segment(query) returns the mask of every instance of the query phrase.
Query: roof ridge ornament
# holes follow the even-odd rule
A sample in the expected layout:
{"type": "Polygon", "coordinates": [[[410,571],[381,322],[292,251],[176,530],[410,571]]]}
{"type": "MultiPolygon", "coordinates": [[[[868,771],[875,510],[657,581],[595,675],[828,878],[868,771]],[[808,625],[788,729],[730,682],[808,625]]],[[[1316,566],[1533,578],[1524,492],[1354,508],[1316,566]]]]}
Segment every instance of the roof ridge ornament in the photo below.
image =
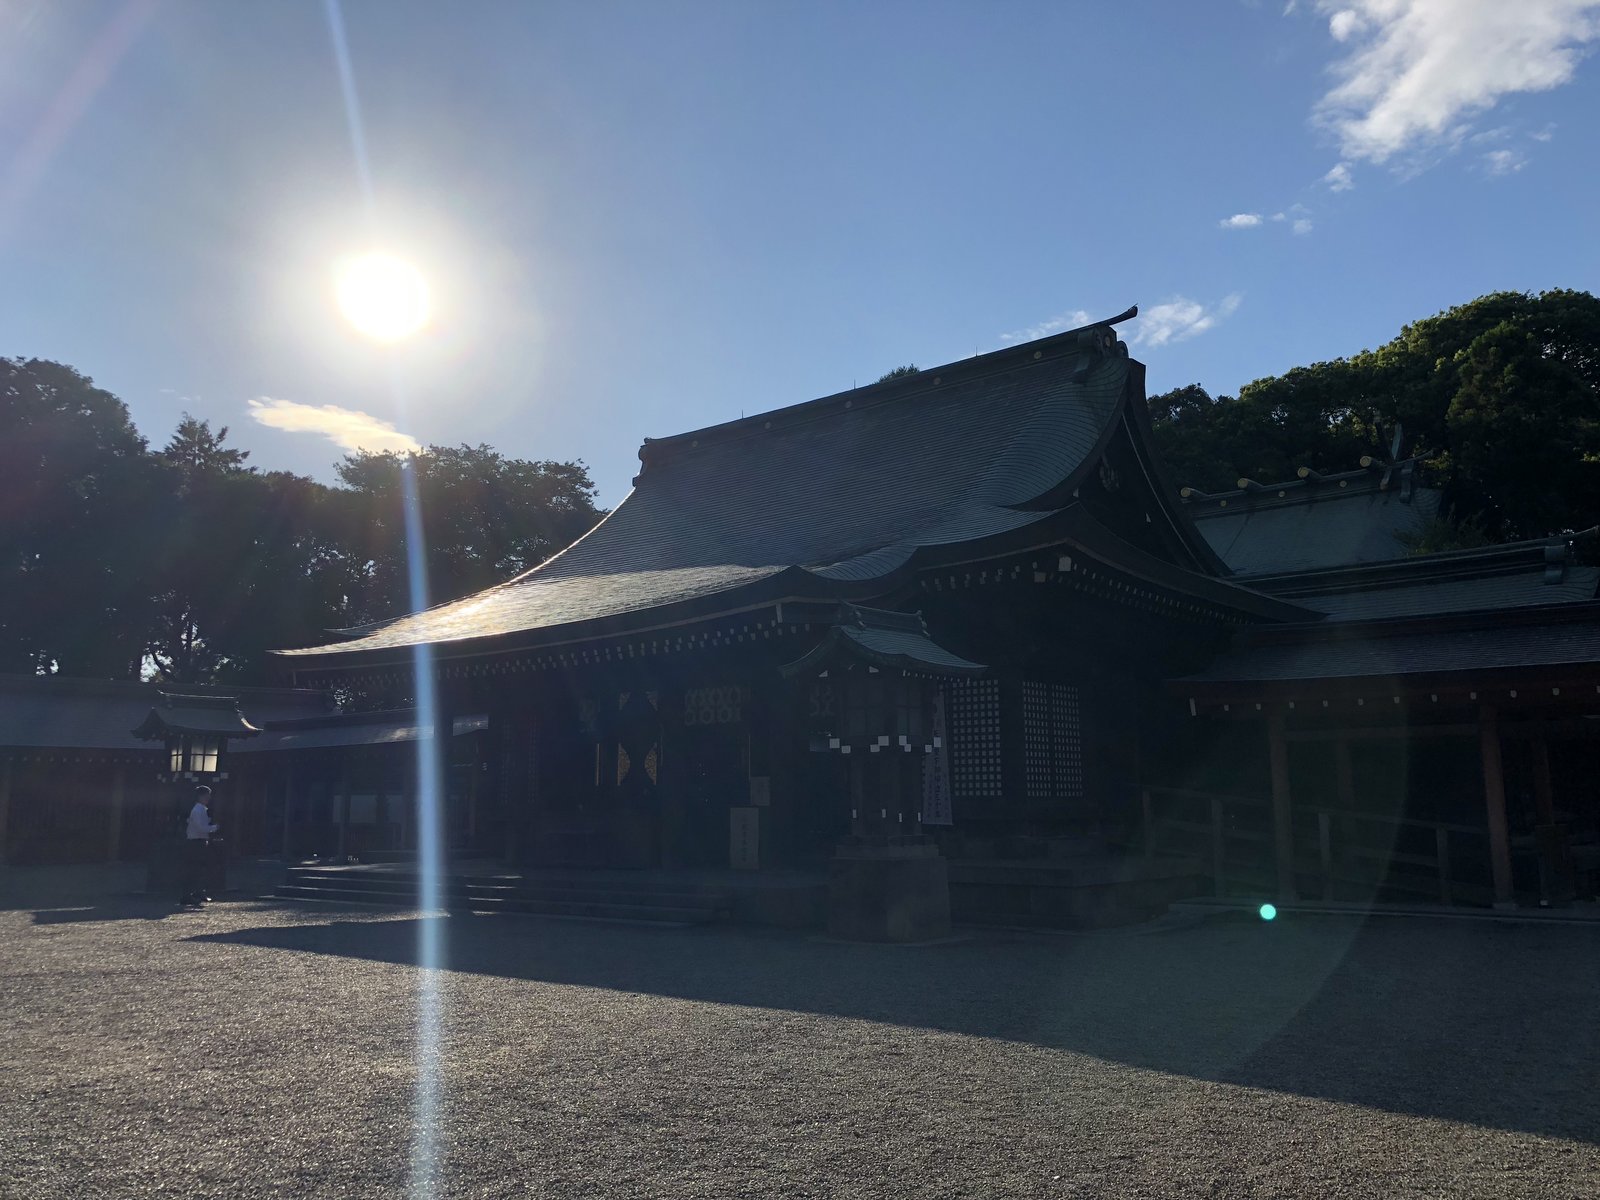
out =
{"type": "Polygon", "coordinates": [[[1565,535],[1559,535],[1547,542],[1544,548],[1544,570],[1542,582],[1546,585],[1557,585],[1566,582],[1568,564],[1571,558],[1571,543],[1565,535]]]}
{"type": "Polygon", "coordinates": [[[1076,346],[1085,353],[1074,370],[1071,381],[1076,386],[1085,382],[1094,362],[1099,359],[1116,355],[1127,356],[1127,345],[1117,338],[1111,326],[1138,316],[1138,306],[1134,305],[1113,318],[1084,327],[1077,331],[1076,346]]]}
{"type": "Polygon", "coordinates": [[[1378,485],[1380,491],[1388,490],[1394,469],[1400,462],[1399,452],[1403,441],[1403,424],[1397,421],[1394,426],[1387,458],[1381,459],[1372,455],[1363,455],[1359,461],[1361,467],[1375,471],[1382,469],[1382,476],[1378,485]]]}

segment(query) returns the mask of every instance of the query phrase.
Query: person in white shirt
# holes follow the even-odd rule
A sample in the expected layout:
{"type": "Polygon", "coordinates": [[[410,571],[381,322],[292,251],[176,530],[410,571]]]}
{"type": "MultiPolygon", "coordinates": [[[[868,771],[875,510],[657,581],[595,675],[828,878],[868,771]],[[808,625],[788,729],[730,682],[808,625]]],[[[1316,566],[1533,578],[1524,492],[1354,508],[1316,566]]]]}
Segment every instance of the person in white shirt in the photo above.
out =
{"type": "Polygon", "coordinates": [[[195,802],[187,818],[181,877],[183,891],[179,899],[179,905],[198,906],[211,898],[203,890],[209,840],[219,827],[212,820],[207,804],[212,790],[203,784],[195,788],[195,802]]]}

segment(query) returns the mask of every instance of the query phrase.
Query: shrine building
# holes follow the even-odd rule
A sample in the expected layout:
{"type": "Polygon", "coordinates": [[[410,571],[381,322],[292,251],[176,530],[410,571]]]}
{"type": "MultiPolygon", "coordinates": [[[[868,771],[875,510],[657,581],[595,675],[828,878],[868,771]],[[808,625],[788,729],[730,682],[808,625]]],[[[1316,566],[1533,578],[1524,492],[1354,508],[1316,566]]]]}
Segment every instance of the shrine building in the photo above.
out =
{"type": "MultiPolygon", "coordinates": [[[[1600,822],[1593,772],[1600,711],[1600,572],[1575,551],[1591,534],[1425,556],[1410,548],[1441,505],[1412,462],[1369,459],[1345,474],[1241,485],[1223,496],[1178,489],[1153,446],[1143,367],[1116,336],[1114,320],[670,438],[645,439],[632,493],[585,537],[535,569],[476,594],[278,656],[298,687],[405,686],[424,646],[438,684],[440,729],[470,713],[484,721],[476,759],[447,785],[451,844],[526,866],[795,869],[827,863],[853,842],[931,842],[950,863],[952,883],[1030,878],[1000,869],[1084,860],[1090,848],[1199,861],[1203,888],[1226,892],[1236,880],[1284,897],[1395,883],[1458,902],[1497,902],[1579,886],[1600,822]]],[[[1023,881],[1008,903],[1021,915],[1038,901],[1023,881]]]]}
{"type": "MultiPolygon", "coordinates": [[[[438,738],[444,834],[453,859],[492,861],[509,871],[832,879],[863,897],[898,887],[915,929],[940,927],[943,888],[955,918],[1066,925],[1147,913],[1192,894],[1486,904],[1566,903],[1600,891],[1600,580],[1593,531],[1478,549],[1416,553],[1443,504],[1415,460],[1374,455],[1346,470],[1204,494],[1170,479],[1153,442],[1142,366],[1117,336],[1112,320],[811,401],[643,444],[633,491],[587,535],[531,571],[475,594],[273,656],[292,688],[238,697],[249,732],[227,756],[244,852],[365,862],[416,856],[416,742],[438,738]],[[413,712],[334,713],[325,696],[349,688],[413,695],[419,668],[434,676],[438,709],[425,727],[413,712]]],[[[130,739],[156,698],[150,685],[95,685],[95,717],[67,683],[0,687],[0,708],[56,713],[46,734],[0,732],[0,848],[14,862],[19,829],[113,848],[141,845],[122,818],[108,831],[62,811],[4,822],[7,798],[56,751],[142,780],[160,753],[130,739]]]]}

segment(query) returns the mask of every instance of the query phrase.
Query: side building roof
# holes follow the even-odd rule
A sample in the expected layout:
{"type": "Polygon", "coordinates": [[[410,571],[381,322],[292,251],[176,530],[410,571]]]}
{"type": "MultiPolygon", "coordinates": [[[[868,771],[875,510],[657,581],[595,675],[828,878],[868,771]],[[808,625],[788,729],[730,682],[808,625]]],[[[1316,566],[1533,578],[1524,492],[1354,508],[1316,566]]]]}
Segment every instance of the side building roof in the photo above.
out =
{"type": "Polygon", "coordinates": [[[1593,677],[1600,672],[1600,605],[1591,603],[1511,614],[1474,614],[1453,619],[1382,622],[1369,625],[1324,625],[1301,636],[1279,636],[1276,632],[1247,638],[1247,642],[1195,674],[1172,682],[1172,688],[1194,695],[1254,694],[1261,687],[1341,680],[1469,679],[1494,673],[1561,668],[1593,677]]]}
{"type": "Polygon", "coordinates": [[[1503,611],[1587,602],[1600,597],[1600,568],[1576,553],[1579,546],[1594,546],[1598,530],[1592,529],[1582,533],[1424,555],[1333,570],[1282,573],[1250,579],[1251,586],[1327,615],[1331,622],[1366,621],[1467,612],[1503,611]]]}
{"type": "MultiPolygon", "coordinates": [[[[163,685],[155,682],[93,680],[58,676],[0,675],[0,750],[36,748],[150,752],[152,745],[132,732],[158,706],[164,706],[163,685]]],[[[184,694],[238,703],[227,707],[236,723],[240,714],[253,726],[321,716],[332,709],[328,694],[306,689],[229,687],[191,684],[182,686],[184,694]]]]}
{"type": "Polygon", "coordinates": [[[1368,464],[1357,470],[1325,476],[1304,467],[1296,480],[1266,485],[1242,478],[1237,490],[1209,494],[1185,487],[1181,494],[1196,525],[1212,548],[1242,580],[1256,575],[1316,570],[1399,559],[1412,553],[1410,539],[1440,515],[1441,492],[1421,486],[1415,478],[1418,462],[1411,460],[1390,464],[1364,460],[1368,464]]]}

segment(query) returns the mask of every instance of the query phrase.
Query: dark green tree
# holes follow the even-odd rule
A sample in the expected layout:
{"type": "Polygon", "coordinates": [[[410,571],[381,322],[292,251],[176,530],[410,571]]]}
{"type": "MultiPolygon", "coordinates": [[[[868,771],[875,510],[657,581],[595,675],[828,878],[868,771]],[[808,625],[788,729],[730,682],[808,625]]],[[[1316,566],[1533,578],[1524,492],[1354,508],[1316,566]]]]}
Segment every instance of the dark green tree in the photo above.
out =
{"type": "Polygon", "coordinates": [[[332,488],[292,473],[261,473],[247,465],[248,452],[227,444],[228,430],[186,413],[167,444],[153,453],[137,433],[122,402],[70,368],[36,360],[0,360],[0,670],[117,677],[151,674],[176,682],[271,682],[268,650],[323,641],[331,630],[404,611],[409,603],[400,464],[416,472],[428,535],[428,570],[435,600],[452,598],[513,576],[567,545],[599,519],[584,465],[507,459],[487,447],[436,447],[415,456],[356,455],[339,468],[345,486],[332,488]]]}
{"type": "Polygon", "coordinates": [[[196,418],[185,411],[173,436],[158,455],[163,461],[176,468],[188,479],[205,479],[247,471],[245,463],[250,453],[224,445],[230,431],[226,425],[213,432],[208,421],[196,418]]]}
{"type": "Polygon", "coordinates": [[[1267,481],[1291,478],[1301,465],[1325,472],[1353,469],[1362,454],[1383,454],[1395,427],[1404,428],[1405,453],[1430,455],[1430,478],[1444,488],[1457,527],[1498,539],[1535,537],[1595,523],[1600,510],[1600,299],[1579,291],[1551,291],[1539,294],[1495,293],[1404,327],[1396,338],[1375,350],[1253,381],[1233,397],[1212,398],[1195,384],[1150,399],[1157,439],[1180,481],[1207,491],[1231,488],[1241,476],[1267,481]]]}
{"type": "Polygon", "coordinates": [[[226,446],[227,427],[212,431],[208,422],[186,415],[168,445],[158,455],[166,485],[160,500],[162,536],[149,563],[155,606],[146,648],[147,661],[160,677],[177,682],[220,681],[255,683],[270,682],[269,649],[321,641],[328,629],[352,623],[352,601],[365,590],[370,565],[349,544],[352,535],[341,493],[310,479],[286,472],[260,473],[244,465],[249,453],[226,446]]]}
{"type": "Polygon", "coordinates": [[[150,539],[149,584],[155,607],[146,642],[147,663],[164,680],[183,683],[206,682],[218,677],[236,656],[230,652],[251,587],[254,562],[261,548],[255,533],[262,499],[259,476],[244,464],[247,453],[224,445],[228,429],[212,430],[208,422],[185,413],[168,444],[154,455],[164,486],[155,509],[156,535],[150,539]]]}
{"type": "Polygon", "coordinates": [[[42,360],[0,359],[0,670],[125,678],[137,674],[149,612],[144,553],[151,530],[146,516],[159,487],[143,438],[137,433],[122,402],[70,367],[42,360]]]}
{"type": "Polygon", "coordinates": [[[404,516],[403,469],[414,474],[424,529],[429,599],[436,604],[500,582],[539,564],[586,532],[603,514],[593,506],[595,490],[584,464],[505,458],[488,446],[431,446],[419,454],[365,453],[350,456],[337,468],[348,495],[347,534],[354,553],[371,567],[366,589],[354,606],[361,619],[381,619],[409,608],[408,563],[404,516]]]}

